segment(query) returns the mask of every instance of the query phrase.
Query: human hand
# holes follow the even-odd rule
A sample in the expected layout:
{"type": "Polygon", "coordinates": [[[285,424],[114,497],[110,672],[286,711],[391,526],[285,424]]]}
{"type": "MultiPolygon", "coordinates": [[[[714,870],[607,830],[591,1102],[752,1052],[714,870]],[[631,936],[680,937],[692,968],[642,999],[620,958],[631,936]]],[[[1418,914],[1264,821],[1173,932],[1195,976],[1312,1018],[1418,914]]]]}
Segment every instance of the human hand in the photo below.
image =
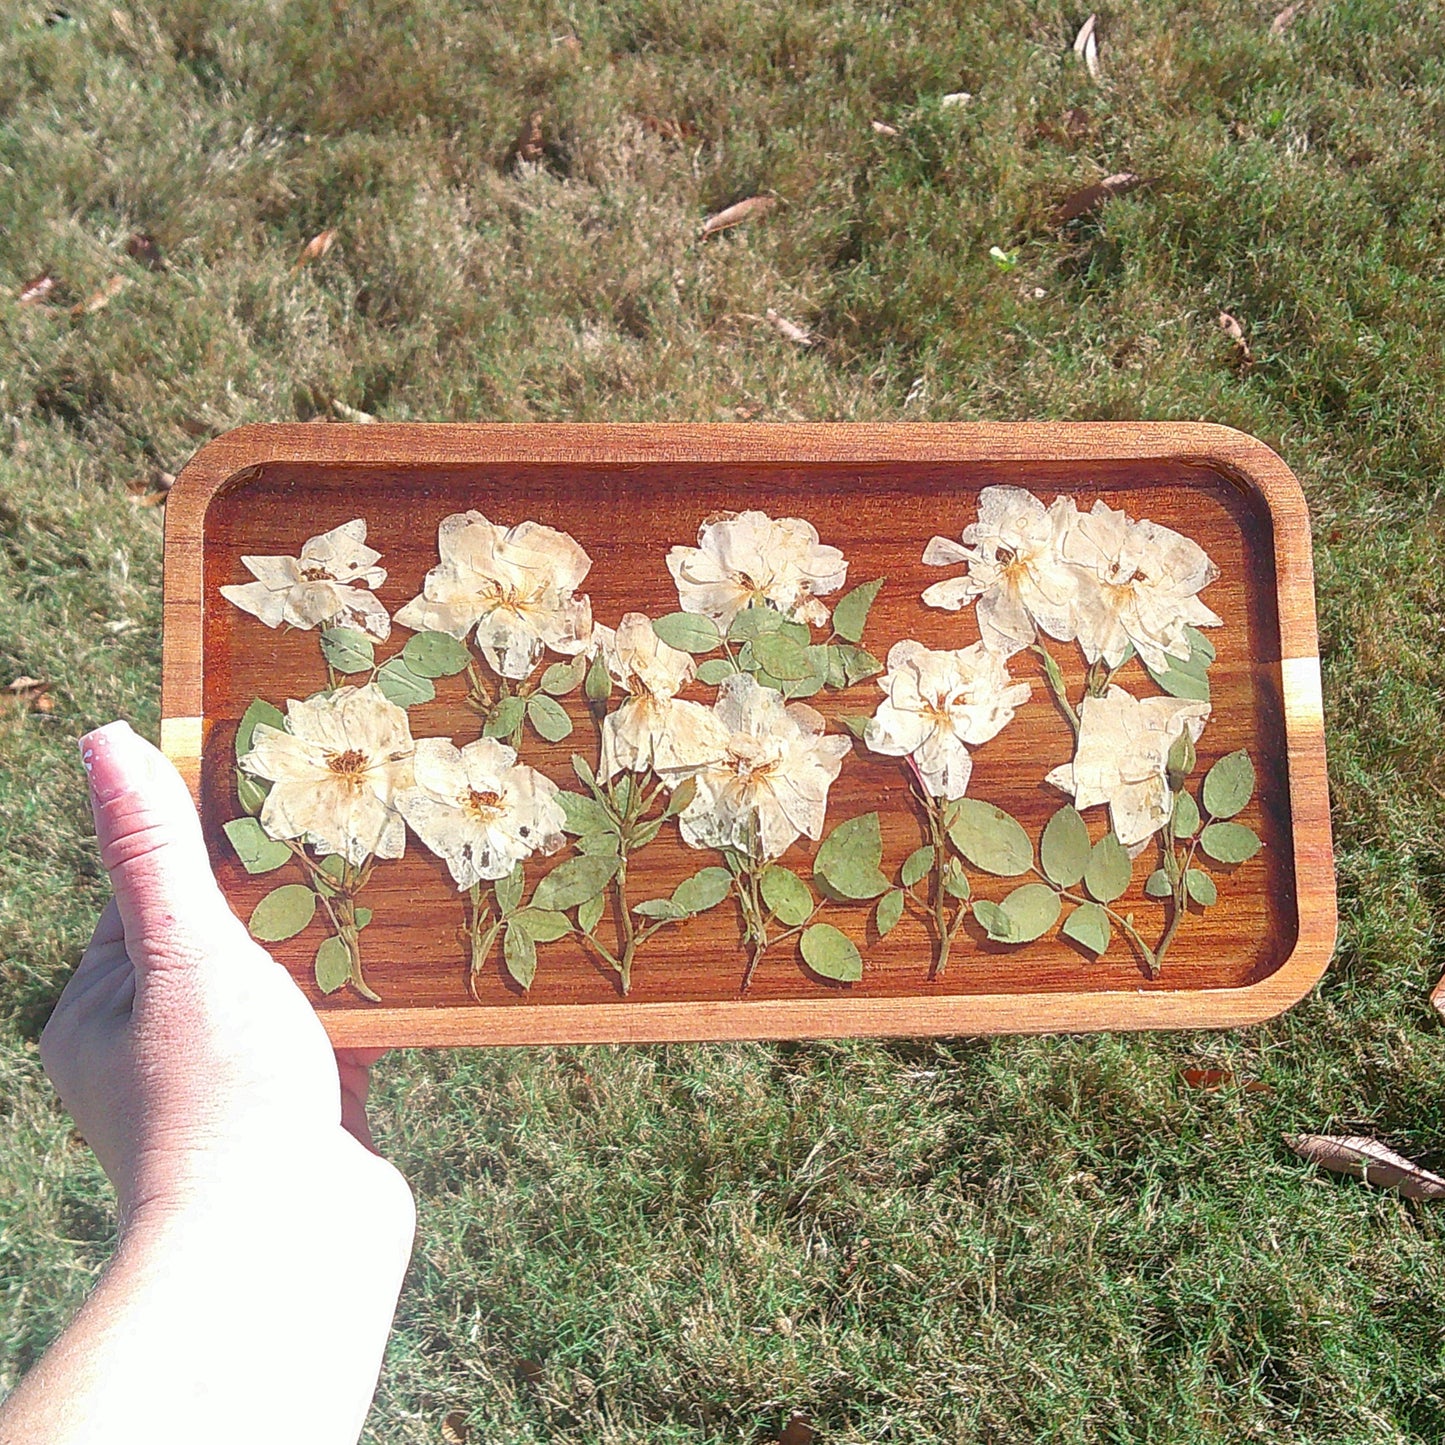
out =
{"type": "Polygon", "coordinates": [[[398,1172],[371,1152],[365,1113],[367,1070],[380,1051],[334,1055],[316,1014],[284,970],[252,939],[230,911],[211,872],[198,819],[184,784],[170,762],[123,723],[114,723],[81,740],[103,863],[116,891],[75,974],[61,996],[41,1039],[41,1060],[71,1114],[117,1189],[123,1222],[170,1217],[237,1192],[250,1196],[272,1180],[292,1193],[308,1179],[365,1212],[371,1203],[410,1238],[411,1196],[398,1172]]]}

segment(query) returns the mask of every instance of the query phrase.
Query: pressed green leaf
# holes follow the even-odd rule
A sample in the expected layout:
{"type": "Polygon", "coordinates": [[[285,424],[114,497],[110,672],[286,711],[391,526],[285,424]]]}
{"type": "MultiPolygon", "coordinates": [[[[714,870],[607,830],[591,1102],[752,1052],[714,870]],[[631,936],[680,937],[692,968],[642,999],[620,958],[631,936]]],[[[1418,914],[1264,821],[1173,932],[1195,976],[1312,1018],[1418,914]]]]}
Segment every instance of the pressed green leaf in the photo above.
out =
{"type": "Polygon", "coordinates": [[[357,907],[354,912],[354,918],[357,930],[362,930],[371,922],[374,915],[371,909],[364,907],[357,907]]]}
{"type": "Polygon", "coordinates": [[[1200,846],[1207,855],[1219,862],[1227,864],[1237,864],[1247,861],[1257,853],[1263,845],[1257,834],[1251,829],[1241,824],[1230,822],[1219,822],[1206,825],[1200,835],[1200,846]]]}
{"type": "Polygon", "coordinates": [[[1190,898],[1202,907],[1212,907],[1217,901],[1217,889],[1214,879],[1206,871],[1190,868],[1185,875],[1186,889],[1190,898]]]}
{"type": "Polygon", "coordinates": [[[842,597],[833,609],[832,626],[837,635],[852,643],[860,643],[872,604],[886,579],[880,578],[856,587],[842,597]]]}
{"type": "Polygon", "coordinates": [[[1216,650],[1215,646],[1209,637],[1197,627],[1190,626],[1186,630],[1186,634],[1189,638],[1191,643],[1191,658],[1202,658],[1206,666],[1212,665],[1216,658],[1216,650]]]}
{"type": "Polygon", "coordinates": [[[880,898],[875,911],[875,926],[880,938],[886,936],[899,922],[903,914],[905,903],[905,896],[902,890],[892,889],[880,898]]]}
{"type": "Polygon", "coordinates": [[[949,859],[943,870],[942,881],[944,891],[950,896],[958,900],[967,900],[972,892],[966,873],[957,859],[949,859]]]}
{"type": "Polygon", "coordinates": [[[523,865],[519,862],[510,873],[494,883],[494,894],[498,907],[504,916],[515,912],[519,906],[525,889],[525,875],[523,865]]]}
{"type": "Polygon", "coordinates": [[[842,982],[854,982],[861,979],[863,970],[861,954],[852,941],[838,929],[826,923],[816,923],[805,929],[801,937],[801,947],[804,960],[813,971],[823,977],[842,982]]]}
{"type": "Polygon", "coordinates": [[[1059,916],[1061,903],[1058,893],[1046,884],[1033,881],[1013,889],[1002,901],[999,906],[1010,922],[1011,942],[1024,943],[1034,941],[1052,928],[1059,916]]]}
{"type": "Polygon", "coordinates": [[[705,615],[686,612],[676,612],[655,620],[652,626],[661,640],[674,648],[694,654],[708,653],[718,647],[722,639],[716,624],[711,618],[705,615]]]}
{"type": "Polygon", "coordinates": [[[598,853],[571,857],[559,864],[538,883],[532,898],[532,906],[543,909],[561,911],[573,908],[601,893],[618,871],[621,862],[615,854],[598,853]]]}
{"type": "Polygon", "coordinates": [[[267,835],[255,818],[249,816],[229,821],[222,827],[248,874],[264,874],[280,867],[293,857],[291,848],[267,835]]]}
{"type": "Polygon", "coordinates": [[[594,790],[597,786],[596,775],[590,763],[581,754],[573,753],[570,759],[572,768],[579,781],[590,790],[594,790]]]}
{"type": "Polygon", "coordinates": [[[583,682],[588,665],[586,653],[579,653],[576,657],[566,662],[553,663],[543,673],[539,683],[542,691],[554,696],[568,695],[583,682]]]}
{"type": "Polygon", "coordinates": [[[952,806],[948,827],[949,835],[959,852],[974,865],[998,876],[1018,876],[1028,871],[1033,863],[1033,847],[1022,826],[1006,812],[984,801],[965,797],[956,801],[952,806]]]}
{"type": "Polygon", "coordinates": [[[853,685],[869,677],[875,676],[883,671],[883,664],[876,656],[864,649],[849,645],[835,645],[835,650],[841,663],[847,683],[853,685]]]}
{"type": "Polygon", "coordinates": [[[1111,830],[1092,849],[1084,877],[1085,886],[1090,894],[1101,903],[1109,903],[1121,896],[1128,889],[1132,876],[1132,859],[1111,830]]]}
{"type": "Polygon", "coordinates": [[[1014,943],[1012,920],[1000,905],[986,900],[977,900],[971,908],[976,921],[984,928],[989,939],[996,942],[1014,943]]]}
{"type": "Polygon", "coordinates": [[[679,920],[689,916],[688,911],[677,904],[670,898],[655,898],[640,902],[632,907],[632,912],[641,916],[661,920],[679,920]]]}
{"type": "Polygon", "coordinates": [[[434,631],[415,634],[409,639],[402,649],[401,657],[414,674],[430,679],[453,676],[465,671],[470,661],[470,655],[464,643],[448,634],[434,631]]]}
{"type": "Polygon", "coordinates": [[[872,720],[869,716],[850,715],[838,717],[836,721],[853,736],[860,740],[865,740],[868,727],[872,720]]]}
{"type": "Polygon", "coordinates": [[[1166,768],[1170,789],[1177,792],[1181,790],[1185,780],[1194,770],[1197,760],[1194,741],[1186,728],[1175,740],[1168,751],[1166,759],[1166,768]]]}
{"type": "Polygon", "coordinates": [[[525,931],[535,943],[548,943],[558,940],[571,932],[567,916],[561,912],[529,906],[514,913],[509,920],[509,928],[519,928],[525,931]]]}
{"type": "Polygon", "coordinates": [[[612,688],[612,679],[600,650],[588,668],[584,683],[584,697],[591,702],[604,702],[609,698],[612,688]]]}
{"type": "Polygon", "coordinates": [[[326,661],[339,673],[354,674],[371,670],[375,662],[374,641],[366,634],[353,628],[337,627],[323,630],[320,635],[321,651],[326,661]]]}
{"type": "Polygon", "coordinates": [[[328,995],[338,990],[349,980],[351,968],[348,950],[342,938],[331,936],[322,942],[315,957],[314,968],[315,981],[321,992],[328,995]]]}
{"type": "Polygon", "coordinates": [[[826,663],[820,669],[818,660],[814,655],[814,649],[810,647],[805,652],[811,671],[807,677],[787,682],[781,690],[787,698],[791,700],[807,698],[816,695],[824,687],[826,679],[826,663]]]}
{"type": "Polygon", "coordinates": [[[905,887],[913,887],[928,875],[934,867],[936,855],[932,845],[924,845],[911,853],[903,863],[901,871],[901,878],[905,887]]]}
{"type": "Polygon", "coordinates": [[[572,733],[573,725],[567,713],[555,699],[542,694],[535,694],[527,701],[527,717],[539,735],[549,742],[560,742],[572,733]]]}
{"type": "Polygon", "coordinates": [[[529,989],[535,977],[537,962],[535,941],[527,929],[518,926],[514,919],[505,930],[503,948],[504,962],[508,972],[524,991],[529,989]]]}
{"type": "Polygon", "coordinates": [[[724,680],[738,671],[737,667],[729,657],[707,658],[698,666],[697,675],[700,681],[709,686],[719,686],[724,680]]]}
{"type": "Polygon", "coordinates": [[[889,881],[881,871],[882,843],[879,815],[875,812],[842,822],[823,840],[813,864],[813,875],[833,893],[844,898],[862,900],[878,897],[890,887],[889,881]]]}
{"type": "Polygon", "coordinates": [[[1161,899],[1169,897],[1173,890],[1173,885],[1163,869],[1155,869],[1148,877],[1144,885],[1144,892],[1152,898],[1161,899]]]}
{"type": "Polygon", "coordinates": [[[728,895],[732,886],[732,876],[727,869],[720,867],[706,867],[680,882],[672,892],[672,902],[689,914],[698,914],[719,905],[728,895]]]}
{"type": "Polygon", "coordinates": [[[381,666],[374,680],[385,697],[405,709],[431,701],[435,698],[435,689],[431,680],[414,672],[401,657],[393,657],[381,666]]]}
{"type": "Polygon", "coordinates": [[[594,932],[606,908],[606,897],[600,893],[578,906],[577,911],[578,925],[582,932],[589,935],[594,932]]]}
{"type": "Polygon", "coordinates": [[[1171,696],[1185,700],[1210,701],[1210,689],[1207,677],[1171,667],[1158,671],[1146,666],[1146,670],[1153,681],[1165,692],[1171,696]]]}
{"type": "Polygon", "coordinates": [[[633,825],[629,835],[629,847],[634,850],[645,847],[649,844],[659,835],[664,819],[661,816],[633,825]]]}
{"type": "Polygon", "coordinates": [[[624,773],[613,780],[610,785],[613,809],[619,817],[625,817],[633,807],[634,801],[639,799],[638,790],[631,773],[624,773]]]}
{"type": "Polygon", "coordinates": [[[781,633],[764,633],[750,643],[752,655],[761,668],[773,677],[784,682],[813,677],[813,667],[806,648],[781,633]]]}
{"type": "Polygon", "coordinates": [[[1247,752],[1239,749],[1216,762],[1206,775],[1203,786],[1202,795],[1205,810],[1213,819],[1222,820],[1232,818],[1247,805],[1254,793],[1256,782],[1255,769],[1247,752]]]}
{"type": "Polygon", "coordinates": [[[806,647],[810,644],[812,635],[810,629],[806,623],[785,619],[779,631],[784,636],[802,646],[806,647]]]}
{"type": "Polygon", "coordinates": [[[788,927],[799,926],[807,921],[814,911],[815,901],[806,883],[794,872],[780,865],[775,864],[768,867],[761,876],[760,885],[764,902],[778,920],[788,927]]]}
{"type": "Polygon", "coordinates": [[[600,854],[617,855],[620,851],[620,838],[614,828],[606,831],[584,833],[576,838],[576,846],[579,852],[587,855],[600,854]]]}
{"type": "Polygon", "coordinates": [[[270,703],[258,698],[248,706],[239,723],[235,743],[237,762],[252,750],[255,728],[262,723],[285,731],[285,716],[282,711],[270,703]]]}
{"type": "Polygon", "coordinates": [[[245,813],[254,817],[259,815],[271,787],[270,782],[255,777],[238,769],[236,771],[236,790],[239,803],[245,813]]]}
{"type": "Polygon", "coordinates": [[[838,646],[829,645],[823,648],[826,665],[826,684],[830,689],[841,690],[848,686],[848,679],[843,652],[838,646]]]}
{"type": "Polygon", "coordinates": [[[509,738],[521,725],[526,714],[526,700],[517,696],[508,696],[498,701],[483,729],[483,736],[502,739],[509,738]]]}
{"type": "Polygon", "coordinates": [[[755,605],[743,609],[734,618],[728,629],[727,636],[729,641],[740,643],[751,641],[766,634],[778,632],[783,628],[787,620],[781,612],[765,605],[755,605]]]}
{"type": "Polygon", "coordinates": [[[668,799],[663,816],[672,817],[686,810],[696,796],[697,786],[695,778],[687,778],[674,789],[668,799]]]}
{"type": "Polygon", "coordinates": [[[1183,838],[1191,837],[1197,832],[1201,821],[1198,807],[1192,795],[1182,790],[1176,795],[1173,812],[1173,829],[1176,837],[1183,838]]]}
{"type": "Polygon", "coordinates": [[[1072,805],[1066,805],[1054,813],[1045,827],[1040,842],[1040,859],[1043,872],[1053,883],[1064,888],[1073,888],[1083,876],[1090,857],[1091,845],[1087,827],[1080,813],[1072,805]]]}
{"type": "Polygon", "coordinates": [[[347,866],[346,861],[341,855],[332,854],[324,857],[317,866],[322,877],[317,880],[317,889],[325,898],[334,896],[345,876],[347,866]]]}
{"type": "Polygon", "coordinates": [[[1112,928],[1106,910],[1098,903],[1086,902],[1073,909],[1061,929],[1062,936],[1072,940],[1096,955],[1102,955],[1107,949],[1112,939],[1112,928]]]}
{"type": "Polygon", "coordinates": [[[286,940],[302,932],[311,922],[317,908],[317,897],[310,887],[302,884],[286,884],[265,895],[257,904],[250,917],[248,927],[253,937],[263,942],[277,942],[286,940]]]}
{"type": "Polygon", "coordinates": [[[605,807],[594,798],[568,790],[560,790],[555,797],[564,814],[564,830],[571,835],[583,835],[598,832],[615,831],[615,823],[605,807]]]}

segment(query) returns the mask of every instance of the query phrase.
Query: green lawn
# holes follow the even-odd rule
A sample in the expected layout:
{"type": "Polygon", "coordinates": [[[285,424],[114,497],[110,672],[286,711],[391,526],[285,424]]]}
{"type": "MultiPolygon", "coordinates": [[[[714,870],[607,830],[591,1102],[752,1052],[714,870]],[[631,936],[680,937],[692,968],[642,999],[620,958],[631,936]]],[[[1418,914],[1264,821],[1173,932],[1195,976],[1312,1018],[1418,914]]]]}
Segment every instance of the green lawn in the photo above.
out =
{"type": "Polygon", "coordinates": [[[1445,960],[1445,27],[1430,0],[1316,0],[1272,38],[1273,3],[1118,0],[1101,15],[1100,82],[1070,54],[1085,9],[1011,0],[898,3],[450,0],[68,0],[69,18],[18,0],[0,14],[0,678],[50,679],[51,713],[0,709],[0,1380],[13,1383],[82,1296],[113,1235],[110,1191],[42,1079],[34,1040],[103,898],[72,740],[119,713],[154,735],[158,713],[161,509],[136,507],[128,490],[183,465],[199,432],[350,407],[390,420],[1201,418],[1243,427],[1276,447],[1300,475],[1313,510],[1341,903],[1341,948],[1321,989],[1281,1021],[1232,1035],[394,1055],[379,1068],[378,1133],[418,1192],[421,1233],[368,1440],[434,1442],[455,1409],[486,1442],[759,1442],[804,1411],[827,1442],[1425,1442],[1445,1438],[1445,1213],[1310,1170],[1281,1146],[1281,1131],[1357,1127],[1436,1164],[1445,1149],[1445,1045],[1427,996],[1445,960]],[[1063,228],[1053,212],[1079,186],[1127,169],[1154,182],[1063,228]],[[699,244],[705,214],[759,191],[781,198],[771,215],[699,244]],[[1201,1063],[1265,1081],[1271,1092],[1190,1089],[1180,1070],[1201,1063]],[[509,167],[510,144],[530,110],[544,110],[545,162],[509,167]],[[823,339],[799,350],[760,319],[770,306],[823,339]],[[134,231],[156,237],[164,270],[126,255],[134,231]],[[15,298],[42,271],[57,280],[46,309],[15,298]],[[129,282],[102,310],[68,314],[117,275],[129,282]],[[1242,321],[1253,366],[1217,327],[1221,308],[1242,321]],[[335,227],[330,253],[294,270],[307,239],[335,227]]]}

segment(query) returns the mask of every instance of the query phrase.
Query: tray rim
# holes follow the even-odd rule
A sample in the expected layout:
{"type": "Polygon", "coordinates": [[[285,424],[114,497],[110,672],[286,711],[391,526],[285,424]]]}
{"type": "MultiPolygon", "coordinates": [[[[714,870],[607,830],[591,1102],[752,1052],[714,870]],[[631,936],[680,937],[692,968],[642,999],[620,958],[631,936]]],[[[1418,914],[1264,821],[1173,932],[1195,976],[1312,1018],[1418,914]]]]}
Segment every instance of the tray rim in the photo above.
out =
{"type": "Polygon", "coordinates": [[[609,464],[778,461],[810,463],[1034,461],[1043,462],[1164,461],[1211,470],[1263,501],[1273,527],[1280,634],[1280,663],[1298,929],[1292,953],[1264,980],[1234,988],[1121,990],[902,998],[377,1008],[317,1011],[335,1047],[399,1047],[652,1042],[876,1036],[943,1036],[1238,1027],[1274,1018],[1310,993],[1328,965],[1337,936],[1336,901],[1309,518],[1303,489],[1285,462],[1264,442],[1228,426],[1191,422],[842,423],[508,423],[249,424],[205,444],[180,473],[168,497],[165,520],[161,745],[199,802],[203,724],[204,521],[212,498],[267,463],[446,464],[470,463],[609,464]]]}

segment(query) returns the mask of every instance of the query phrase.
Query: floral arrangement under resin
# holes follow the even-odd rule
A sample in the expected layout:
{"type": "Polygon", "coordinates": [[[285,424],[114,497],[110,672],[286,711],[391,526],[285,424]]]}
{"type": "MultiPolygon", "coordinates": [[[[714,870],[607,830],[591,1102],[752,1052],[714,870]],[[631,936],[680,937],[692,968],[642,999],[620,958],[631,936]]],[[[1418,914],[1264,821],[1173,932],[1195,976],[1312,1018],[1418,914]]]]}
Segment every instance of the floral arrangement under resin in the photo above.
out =
{"type": "Polygon", "coordinates": [[[1029,944],[1053,930],[1094,956],[1122,935],[1152,977],[1189,915],[1216,902],[1215,865],[1245,862],[1262,844],[1236,817],[1253,795],[1254,769],[1243,751],[1220,759],[1195,789],[1196,747],[1210,716],[1208,629],[1222,624],[1198,596],[1218,572],[1194,541],[1096,502],[1088,513],[1062,495],[1048,506],[1019,487],[986,487],[960,541],[934,537],[920,562],[961,571],[921,591],[926,606],[976,614],[978,638],[944,650],[900,638],[880,658],[862,644],[881,578],[848,587],[848,560],[806,520],[753,510],[704,518],[695,539],[660,558],[677,589],[678,610],[656,618],[631,610],[609,625],[596,619],[585,586],[593,561],[572,535],[529,520],[505,527],[474,511],[445,517],[421,592],[391,615],[375,594],[387,576],[359,518],[309,540],[298,555],[242,558],[254,580],[220,593],[267,627],[316,631],[320,690],[308,699],[252,702],[236,731],[236,793],[243,813],[224,828],[248,872],[293,871],[251,912],[250,931],[265,943],[291,938],[322,921],[315,982],[326,994],[347,986],[375,1002],[362,962],[368,883],[412,841],[440,859],[455,890],[469,986],[497,962],[524,993],[558,940],[574,939],[627,995],[655,937],[721,909],[736,919],[745,992],[763,961],[791,944],[812,976],[833,987],[863,978],[868,934],[882,941],[910,911],[933,939],[927,976],[940,976],[960,949],[1029,944]],[[1035,841],[1015,818],[970,791],[974,758],[1029,704],[1058,707],[1073,729],[1073,756],[1040,761],[1039,776],[1066,798],[1035,841]],[[889,876],[878,811],[829,822],[829,791],[860,748],[903,768],[919,819],[919,844],[889,876]],[[661,897],[639,897],[637,857],[667,830],[698,856],[699,866],[661,897]],[[418,722],[442,678],[462,681],[475,735],[431,737],[418,722]],[[1142,852],[1156,850],[1141,891],[1166,909],[1161,936],[1145,938],[1126,902],[1142,852]],[[585,716],[590,741],[573,751],[565,785],[532,765],[539,745],[567,742],[585,716]],[[835,732],[809,697],[882,692],[873,713],[842,713],[835,732]],[[1078,645],[1087,667],[1082,696],[1072,699],[1050,643],[1078,645]],[[1024,880],[997,901],[974,896],[977,873],[1024,880]],[[1139,697],[1118,680],[1133,663],[1156,691],[1139,697]],[[1045,691],[1012,670],[1022,656],[1036,657],[1045,691]],[[1105,809],[1109,829],[1095,842],[1084,814],[1105,809]],[[376,655],[396,627],[411,634],[387,659],[376,655]]]}

